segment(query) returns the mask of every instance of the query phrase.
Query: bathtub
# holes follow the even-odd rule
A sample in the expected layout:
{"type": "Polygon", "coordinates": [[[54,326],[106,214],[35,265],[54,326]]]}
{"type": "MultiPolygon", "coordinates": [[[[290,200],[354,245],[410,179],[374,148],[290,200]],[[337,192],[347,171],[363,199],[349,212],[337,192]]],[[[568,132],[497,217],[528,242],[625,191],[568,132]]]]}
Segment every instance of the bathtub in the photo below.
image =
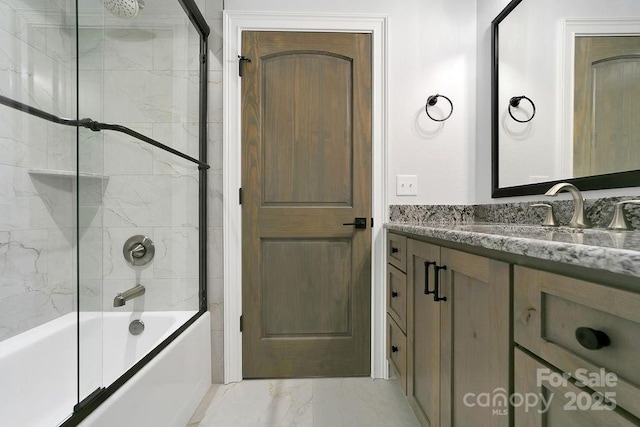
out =
{"type": "MultiPolygon", "coordinates": [[[[107,387],[195,314],[191,311],[171,312],[115,313],[81,313],[80,334],[80,367],[77,363],[77,313],[71,313],[0,343],[0,417],[2,425],[15,426],[53,427],[58,425],[71,415],[72,409],[77,402],[79,372],[80,393],[83,397],[99,387],[107,387]],[[129,334],[129,323],[137,318],[145,324],[144,332],[136,336],[129,334]]],[[[140,425],[175,426],[185,425],[210,385],[210,347],[209,312],[200,317],[86,418],[80,426],[136,426],[140,425]]]]}

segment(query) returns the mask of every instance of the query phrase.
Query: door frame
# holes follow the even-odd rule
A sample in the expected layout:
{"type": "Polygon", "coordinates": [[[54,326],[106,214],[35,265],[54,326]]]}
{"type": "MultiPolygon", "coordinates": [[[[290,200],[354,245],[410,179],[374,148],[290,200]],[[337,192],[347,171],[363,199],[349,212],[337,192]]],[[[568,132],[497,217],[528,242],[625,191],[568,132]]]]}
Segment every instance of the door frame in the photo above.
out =
{"type": "Polygon", "coordinates": [[[238,57],[241,53],[241,35],[243,31],[306,31],[329,32],[362,32],[372,34],[372,213],[375,222],[372,228],[371,357],[371,377],[388,379],[388,365],[385,354],[386,334],[386,295],[384,287],[385,242],[382,224],[388,220],[387,184],[388,101],[387,67],[388,57],[388,19],[387,15],[272,12],[223,11],[223,229],[224,303],[224,384],[242,381],[242,335],[239,329],[239,319],[242,312],[242,285],[241,206],[238,199],[238,192],[241,185],[241,103],[240,80],[238,76],[238,57]]]}

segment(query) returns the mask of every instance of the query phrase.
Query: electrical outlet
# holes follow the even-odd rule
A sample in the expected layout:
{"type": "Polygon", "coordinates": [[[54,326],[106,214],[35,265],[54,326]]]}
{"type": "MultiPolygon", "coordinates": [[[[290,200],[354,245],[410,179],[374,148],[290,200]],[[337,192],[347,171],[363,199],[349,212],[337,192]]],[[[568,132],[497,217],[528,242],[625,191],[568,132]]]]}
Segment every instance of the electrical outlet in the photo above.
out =
{"type": "Polygon", "coordinates": [[[401,196],[415,196],[418,194],[417,183],[417,175],[396,175],[396,195],[401,196]]]}

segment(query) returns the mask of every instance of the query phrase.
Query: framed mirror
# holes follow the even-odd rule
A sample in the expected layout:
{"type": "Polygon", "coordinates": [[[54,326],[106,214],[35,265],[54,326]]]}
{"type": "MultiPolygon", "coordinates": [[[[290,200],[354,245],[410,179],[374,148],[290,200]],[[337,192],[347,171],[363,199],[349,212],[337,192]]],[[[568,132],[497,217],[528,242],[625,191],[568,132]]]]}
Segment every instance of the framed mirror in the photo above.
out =
{"type": "Polygon", "coordinates": [[[492,197],[543,194],[556,182],[571,182],[581,190],[640,186],[640,1],[633,0],[512,0],[492,23],[492,197]]]}

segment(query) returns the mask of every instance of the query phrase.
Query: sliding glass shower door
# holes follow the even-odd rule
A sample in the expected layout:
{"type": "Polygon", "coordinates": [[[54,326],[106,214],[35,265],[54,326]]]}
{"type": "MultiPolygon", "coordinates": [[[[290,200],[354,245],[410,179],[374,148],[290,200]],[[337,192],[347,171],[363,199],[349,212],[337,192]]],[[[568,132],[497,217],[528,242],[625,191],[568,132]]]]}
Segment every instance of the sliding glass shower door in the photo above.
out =
{"type": "Polygon", "coordinates": [[[0,0],[0,380],[0,425],[52,426],[67,423],[75,425],[83,415],[126,381],[206,307],[205,281],[206,153],[206,41],[208,29],[193,0],[116,1],[90,0],[0,0]]]}
{"type": "Polygon", "coordinates": [[[178,1],[148,1],[136,10],[111,8],[101,1],[80,1],[78,13],[78,64],[79,116],[113,126],[97,131],[79,128],[78,163],[78,223],[80,318],[80,400],[111,384],[200,309],[200,190],[202,165],[195,161],[200,156],[201,126],[201,36],[178,1]]]}

